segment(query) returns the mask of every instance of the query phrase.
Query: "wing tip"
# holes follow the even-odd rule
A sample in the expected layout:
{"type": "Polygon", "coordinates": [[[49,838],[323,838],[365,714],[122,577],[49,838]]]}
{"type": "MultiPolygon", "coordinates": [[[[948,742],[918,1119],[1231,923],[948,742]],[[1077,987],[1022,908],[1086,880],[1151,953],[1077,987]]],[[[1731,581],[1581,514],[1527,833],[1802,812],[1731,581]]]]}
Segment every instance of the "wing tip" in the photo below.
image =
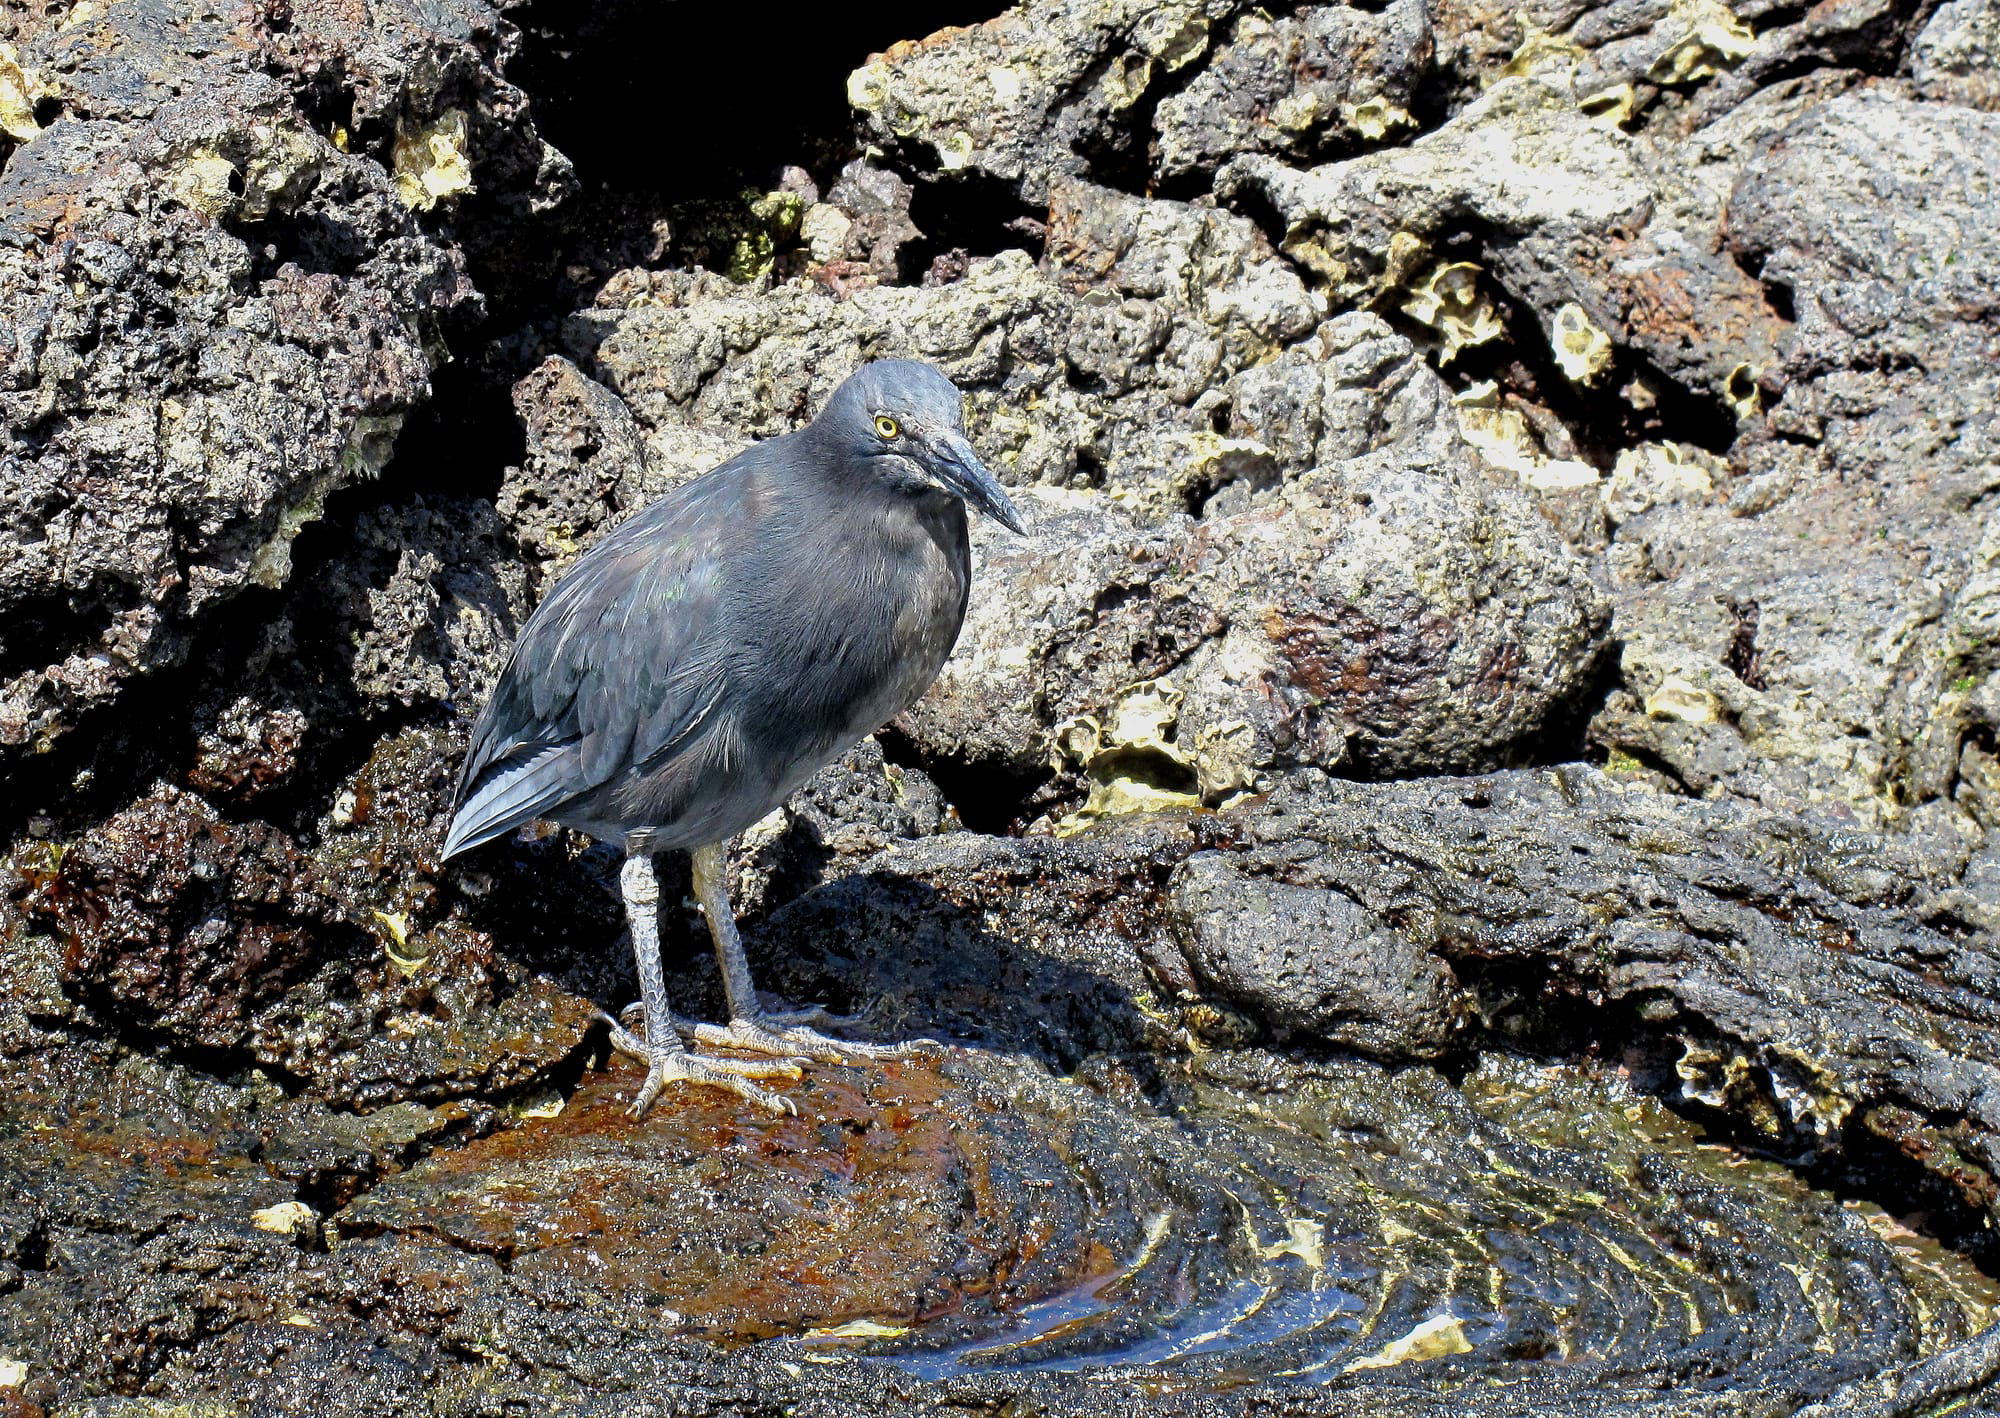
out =
{"type": "Polygon", "coordinates": [[[437,860],[442,863],[489,841],[501,833],[480,834],[478,824],[467,820],[463,815],[455,815],[448,829],[437,860]]]}
{"type": "Polygon", "coordinates": [[[468,784],[456,807],[441,848],[440,862],[499,838],[542,815],[571,795],[565,777],[568,744],[543,745],[528,759],[483,767],[477,785],[468,784]]]}

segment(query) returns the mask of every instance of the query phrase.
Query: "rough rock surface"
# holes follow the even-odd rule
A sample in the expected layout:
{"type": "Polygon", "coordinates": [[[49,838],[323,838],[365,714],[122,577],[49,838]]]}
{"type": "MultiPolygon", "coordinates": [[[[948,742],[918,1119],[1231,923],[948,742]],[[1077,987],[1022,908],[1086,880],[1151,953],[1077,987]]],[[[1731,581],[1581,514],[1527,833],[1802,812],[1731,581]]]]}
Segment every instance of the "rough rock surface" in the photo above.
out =
{"type": "Polygon", "coordinates": [[[1022,196],[1038,201],[1060,176],[1184,177],[1212,171],[1217,158],[1249,148],[1305,153],[1374,138],[1403,122],[1430,46],[1425,7],[1402,0],[1383,7],[1315,6],[1275,17],[1235,0],[1181,0],[1165,5],[1077,0],[1022,5],[983,25],[945,30],[878,55],[849,79],[849,96],[877,139],[916,147],[945,171],[969,171],[1017,185],[1022,196]]]}
{"type": "Polygon", "coordinates": [[[2000,52],[2000,16],[1987,0],[1952,0],[1939,6],[1910,46],[1909,63],[1917,91],[1923,97],[1970,105],[1991,111],[2000,106],[2000,81],[1995,78],[1995,55],[2000,52]]]}
{"type": "Polygon", "coordinates": [[[0,753],[37,752],[135,679],[183,663],[201,626],[244,590],[286,583],[293,540],[339,489],[382,472],[404,419],[428,397],[434,346],[477,304],[456,242],[424,227],[417,212],[467,190],[466,163],[479,161],[484,209],[526,211],[560,192],[565,164],[536,138],[521,95],[498,76],[504,36],[491,13],[469,3],[357,25],[337,6],[288,7],[283,20],[141,2],[28,23],[17,37],[13,87],[45,96],[5,126],[19,144],[0,173],[0,287],[5,292],[0,451],[0,620],[0,753]]]}
{"type": "Polygon", "coordinates": [[[1224,858],[1203,853],[1176,873],[1173,902],[1181,948],[1191,972],[1201,985],[1239,1007],[1255,1011],[1285,1037],[1304,1036],[1378,1056],[1440,1054],[1455,1033],[1458,992],[1449,968],[1404,937],[1382,928],[1378,917],[1340,893],[1244,876],[1224,858]]]}
{"type": "Polygon", "coordinates": [[[1996,723],[1991,505],[1996,489],[1996,339],[1991,288],[1965,272],[1992,258],[1996,189],[1979,153],[2000,134],[1991,115],[1864,91],[1820,104],[1772,141],[1769,159],[1740,181],[1728,211],[1732,242],[1772,285],[1788,291],[1797,322],[1785,345],[1784,391],[1765,426],[1747,431],[1722,485],[1661,500],[1622,523],[1607,563],[1619,585],[1627,691],[1606,706],[1604,739],[1662,764],[1698,792],[1726,779],[1747,796],[1846,800],[1866,820],[1887,820],[1957,795],[1967,813],[1993,819],[1984,764],[1996,723]]]}
{"type": "MultiPolygon", "coordinates": [[[[1027,0],[985,19],[873,8],[810,38],[796,120],[749,108],[634,167],[663,22],[642,7],[120,3],[0,10],[0,1414],[941,1414],[1820,1418],[2000,1410],[2000,574],[1994,5],[1712,0],[1300,4],[1027,0]],[[760,985],[937,1047],[889,1069],[806,1068],[783,1120],[688,1087],[634,1125],[594,1012],[635,994],[614,891],[616,850],[534,829],[444,868],[434,859],[465,724],[550,581],[626,515],[746,445],[797,426],[859,360],[926,357],[965,387],[972,437],[1030,514],[1030,538],[977,530],[978,584],[961,648],[928,698],[743,836],[730,867],[760,985]]],[[[724,1008],[703,925],[666,865],[669,992],[694,1017],[724,1008]]],[[[675,9],[673,44],[752,94],[782,47],[675,9]]]]}

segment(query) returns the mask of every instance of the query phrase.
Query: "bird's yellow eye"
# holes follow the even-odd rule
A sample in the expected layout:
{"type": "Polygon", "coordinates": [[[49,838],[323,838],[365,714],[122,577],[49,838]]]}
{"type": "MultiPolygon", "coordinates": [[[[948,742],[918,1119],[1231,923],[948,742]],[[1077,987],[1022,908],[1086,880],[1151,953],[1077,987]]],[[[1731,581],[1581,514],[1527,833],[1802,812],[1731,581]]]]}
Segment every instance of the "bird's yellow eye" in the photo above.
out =
{"type": "Polygon", "coordinates": [[[877,415],[874,420],[874,428],[878,435],[885,440],[894,440],[900,435],[900,425],[896,419],[887,415],[877,415]]]}

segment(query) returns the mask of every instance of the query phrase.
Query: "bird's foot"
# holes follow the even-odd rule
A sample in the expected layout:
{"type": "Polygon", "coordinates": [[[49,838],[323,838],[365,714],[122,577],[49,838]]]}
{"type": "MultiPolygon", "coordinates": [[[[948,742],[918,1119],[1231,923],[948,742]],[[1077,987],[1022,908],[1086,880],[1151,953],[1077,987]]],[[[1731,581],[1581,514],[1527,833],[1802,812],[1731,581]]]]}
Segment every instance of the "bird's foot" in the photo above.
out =
{"type": "Polygon", "coordinates": [[[836,1063],[891,1061],[940,1050],[936,1041],[921,1039],[889,1044],[873,1044],[841,1039],[822,1034],[804,1022],[838,1024],[843,1020],[818,1009],[764,1014],[748,1019],[735,1019],[726,1025],[696,1024],[692,1034],[696,1042],[708,1046],[836,1063]]]}
{"type": "Polygon", "coordinates": [[[796,1115],[797,1109],[791,1100],[760,1087],[749,1080],[773,1078],[797,1078],[802,1075],[798,1060],[789,1057],[758,1060],[696,1057],[676,1043],[657,1048],[606,1013],[598,1016],[609,1025],[611,1047],[616,1051],[648,1063],[648,1074],[627,1113],[632,1119],[642,1118],[667,1084],[679,1081],[707,1084],[728,1090],[752,1103],[779,1114],[796,1115]]]}
{"type": "MultiPolygon", "coordinates": [[[[820,1006],[795,1009],[764,1009],[754,1018],[733,1020],[725,1025],[695,1021],[679,1015],[671,1016],[675,1029],[693,1044],[778,1056],[795,1065],[807,1061],[839,1063],[880,1062],[942,1052],[944,1046],[934,1039],[920,1038],[889,1044],[873,1044],[833,1037],[818,1031],[823,1028],[858,1027],[867,1021],[861,1016],[835,1014],[820,1006]]],[[[642,1016],[642,1006],[635,1002],[624,1011],[625,1020],[636,1024],[642,1016]]]]}

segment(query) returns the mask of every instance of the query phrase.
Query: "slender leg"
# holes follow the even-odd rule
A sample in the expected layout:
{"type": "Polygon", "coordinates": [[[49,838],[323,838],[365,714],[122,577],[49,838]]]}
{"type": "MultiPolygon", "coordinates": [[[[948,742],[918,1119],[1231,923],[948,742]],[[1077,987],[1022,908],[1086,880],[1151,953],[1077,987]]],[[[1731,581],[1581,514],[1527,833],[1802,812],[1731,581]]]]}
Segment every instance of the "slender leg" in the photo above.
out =
{"type": "Polygon", "coordinates": [[[658,917],[659,885],[652,855],[644,852],[631,852],[621,871],[620,884],[632,934],[644,1014],[644,1038],[636,1036],[610,1016],[612,1047],[648,1063],[648,1075],[629,1111],[632,1118],[642,1117],[667,1083],[678,1081],[706,1083],[733,1091],[746,1099],[777,1112],[790,1113],[797,1111],[791,1101],[754,1085],[749,1079],[800,1076],[797,1065],[782,1061],[759,1062],[698,1058],[686,1052],[669,1008],[660,959],[658,917]]]}
{"type": "Polygon", "coordinates": [[[819,1008],[777,1013],[764,1008],[755,989],[727,893],[723,844],[711,844],[692,851],[692,879],[696,897],[708,922],[716,949],[731,1017],[728,1026],[697,1024],[690,1030],[698,1043],[783,1056],[795,1056],[827,1062],[896,1059],[939,1047],[931,1040],[918,1040],[892,1045],[866,1044],[832,1038],[817,1032],[811,1025],[837,1025],[847,1022],[819,1008]]]}

